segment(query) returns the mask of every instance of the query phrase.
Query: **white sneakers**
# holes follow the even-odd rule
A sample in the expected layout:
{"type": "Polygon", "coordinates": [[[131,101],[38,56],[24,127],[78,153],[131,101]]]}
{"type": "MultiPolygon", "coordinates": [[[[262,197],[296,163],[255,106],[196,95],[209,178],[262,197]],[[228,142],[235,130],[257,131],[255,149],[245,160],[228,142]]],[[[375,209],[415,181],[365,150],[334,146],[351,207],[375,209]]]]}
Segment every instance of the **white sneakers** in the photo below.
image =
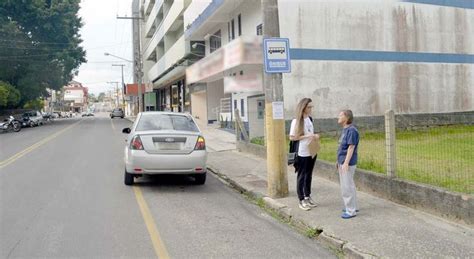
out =
{"type": "Polygon", "coordinates": [[[317,204],[313,201],[311,197],[306,197],[305,199],[300,201],[299,204],[299,208],[306,211],[310,210],[312,208],[317,207],[317,204]]]}

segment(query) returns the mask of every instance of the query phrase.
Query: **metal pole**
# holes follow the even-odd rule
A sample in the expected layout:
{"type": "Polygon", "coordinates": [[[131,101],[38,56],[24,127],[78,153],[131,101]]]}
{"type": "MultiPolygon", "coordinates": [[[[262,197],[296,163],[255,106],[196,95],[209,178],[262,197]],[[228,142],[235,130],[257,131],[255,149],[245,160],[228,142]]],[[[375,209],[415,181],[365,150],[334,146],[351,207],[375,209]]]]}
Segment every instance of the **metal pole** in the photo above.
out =
{"type": "Polygon", "coordinates": [[[395,128],[396,130],[395,123],[395,114],[393,110],[388,110],[385,114],[385,127],[386,149],[386,162],[387,176],[392,178],[397,176],[396,175],[396,141],[395,128]]]}
{"type": "Polygon", "coordinates": [[[115,84],[115,96],[116,94],[115,101],[115,108],[118,108],[119,106],[119,101],[118,90],[118,86],[119,82],[113,81],[115,82],[109,82],[107,83],[114,84],[115,84]]]}
{"type": "Polygon", "coordinates": [[[142,70],[141,50],[141,33],[140,31],[141,23],[139,18],[138,23],[137,29],[138,39],[138,47],[137,45],[138,51],[138,98],[139,112],[142,112],[143,110],[142,91],[141,91],[143,71],[142,70]]]}
{"type": "Polygon", "coordinates": [[[124,90],[124,86],[125,88],[124,81],[124,75],[123,70],[125,65],[121,64],[112,64],[112,66],[120,66],[121,68],[121,78],[122,88],[121,86],[122,92],[122,107],[125,111],[125,107],[124,90]]]}
{"type": "MultiPolygon", "coordinates": [[[[270,74],[264,73],[263,80],[265,95],[265,117],[267,152],[267,175],[268,187],[267,191],[269,196],[277,198],[288,196],[287,159],[285,129],[285,119],[273,119],[273,102],[283,102],[283,95],[282,74],[278,73],[270,74]]],[[[263,34],[265,38],[276,37],[280,36],[279,28],[278,7],[278,0],[261,0],[263,19],[263,34]]]]}
{"type": "Polygon", "coordinates": [[[142,92],[141,85],[142,87],[142,80],[143,72],[141,52],[141,34],[140,30],[141,25],[141,21],[143,18],[138,15],[137,16],[127,17],[118,17],[117,15],[117,19],[129,19],[134,20],[132,21],[138,20],[137,33],[137,52],[136,61],[135,59],[137,69],[138,93],[138,111],[141,112],[143,111],[142,92]]]}

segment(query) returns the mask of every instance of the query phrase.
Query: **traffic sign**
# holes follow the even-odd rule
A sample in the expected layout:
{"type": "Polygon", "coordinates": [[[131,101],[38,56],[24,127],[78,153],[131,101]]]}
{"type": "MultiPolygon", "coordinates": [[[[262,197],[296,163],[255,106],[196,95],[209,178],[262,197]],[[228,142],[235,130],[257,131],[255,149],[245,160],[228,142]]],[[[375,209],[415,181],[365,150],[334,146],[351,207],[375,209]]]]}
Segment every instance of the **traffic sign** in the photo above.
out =
{"type": "Polygon", "coordinates": [[[264,60],[264,67],[266,73],[287,73],[291,72],[291,64],[289,50],[289,38],[266,38],[263,40],[264,60]]]}

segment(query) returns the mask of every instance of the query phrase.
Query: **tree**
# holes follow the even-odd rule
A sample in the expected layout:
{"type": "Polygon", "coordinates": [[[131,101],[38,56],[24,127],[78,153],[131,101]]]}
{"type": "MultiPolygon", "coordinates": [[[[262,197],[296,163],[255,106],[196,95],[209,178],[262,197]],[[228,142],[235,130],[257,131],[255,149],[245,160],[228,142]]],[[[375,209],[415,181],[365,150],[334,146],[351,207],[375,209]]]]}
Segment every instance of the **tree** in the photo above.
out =
{"type": "Polygon", "coordinates": [[[97,98],[99,102],[103,102],[106,96],[104,92],[100,92],[102,93],[99,93],[98,98],[97,98]]]}
{"type": "Polygon", "coordinates": [[[11,85],[8,83],[1,81],[0,82],[0,107],[4,108],[7,107],[16,107],[18,104],[20,100],[20,92],[11,85]]]}
{"type": "Polygon", "coordinates": [[[27,102],[24,106],[25,109],[40,110],[42,110],[44,107],[44,101],[39,99],[35,99],[37,100],[31,100],[27,102]]]}
{"type": "Polygon", "coordinates": [[[85,51],[79,45],[82,41],[79,34],[79,30],[82,26],[82,22],[78,15],[80,0],[31,0],[27,1],[3,0],[0,4],[0,79],[14,86],[21,94],[20,105],[44,95],[46,88],[57,90],[68,83],[76,73],[81,63],[85,62],[85,51]]]}
{"type": "Polygon", "coordinates": [[[88,99],[90,103],[94,103],[97,102],[97,97],[92,93],[88,93],[88,99]]]}

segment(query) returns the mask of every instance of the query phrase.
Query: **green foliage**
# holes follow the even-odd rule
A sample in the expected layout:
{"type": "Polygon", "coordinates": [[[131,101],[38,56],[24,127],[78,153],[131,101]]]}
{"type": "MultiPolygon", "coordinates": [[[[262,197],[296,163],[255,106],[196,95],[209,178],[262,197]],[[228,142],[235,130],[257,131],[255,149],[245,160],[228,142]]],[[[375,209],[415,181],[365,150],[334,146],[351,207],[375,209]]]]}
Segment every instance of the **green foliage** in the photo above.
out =
{"type": "Polygon", "coordinates": [[[42,110],[44,107],[44,101],[39,99],[35,99],[37,100],[31,100],[26,103],[23,108],[27,109],[36,110],[42,110]]]}
{"type": "Polygon", "coordinates": [[[7,82],[15,87],[21,95],[21,101],[15,105],[21,105],[30,100],[34,100],[44,95],[46,87],[57,90],[68,83],[76,73],[81,63],[85,62],[85,51],[79,45],[82,41],[79,34],[79,30],[82,25],[81,19],[77,15],[79,8],[79,0],[58,1],[43,0],[21,1],[6,0],[0,2],[0,80],[7,82]]]}
{"type": "Polygon", "coordinates": [[[17,106],[20,100],[20,92],[11,85],[8,83],[1,81],[0,82],[0,107],[13,107],[17,106]]]}
{"type": "Polygon", "coordinates": [[[318,229],[310,228],[308,228],[305,233],[305,235],[309,238],[314,238],[318,236],[318,235],[322,233],[322,231],[318,229]]]}
{"type": "Polygon", "coordinates": [[[101,94],[100,92],[97,98],[97,99],[99,102],[103,102],[106,96],[104,92],[101,92],[101,94]]]}
{"type": "Polygon", "coordinates": [[[256,138],[252,138],[250,141],[250,143],[256,144],[259,145],[263,145],[261,146],[265,145],[265,141],[264,137],[254,137],[256,138]]]}
{"type": "MultiPolygon", "coordinates": [[[[397,177],[409,180],[441,187],[454,191],[465,193],[474,193],[474,159],[472,159],[472,150],[474,146],[474,125],[458,125],[452,126],[429,127],[413,130],[397,130],[396,137],[397,177]]],[[[360,136],[358,168],[384,174],[386,170],[385,136],[383,132],[362,132],[360,136]]],[[[336,163],[336,153],[338,146],[338,136],[322,134],[321,139],[321,149],[318,155],[318,160],[323,160],[336,163]]],[[[255,144],[264,145],[263,136],[250,141],[255,144]]]]}
{"type": "Polygon", "coordinates": [[[88,100],[90,103],[94,103],[98,102],[97,97],[92,93],[88,93],[88,100]]]}
{"type": "Polygon", "coordinates": [[[9,94],[8,88],[5,86],[1,84],[0,85],[0,107],[6,107],[7,105],[8,98],[9,94]]]}

